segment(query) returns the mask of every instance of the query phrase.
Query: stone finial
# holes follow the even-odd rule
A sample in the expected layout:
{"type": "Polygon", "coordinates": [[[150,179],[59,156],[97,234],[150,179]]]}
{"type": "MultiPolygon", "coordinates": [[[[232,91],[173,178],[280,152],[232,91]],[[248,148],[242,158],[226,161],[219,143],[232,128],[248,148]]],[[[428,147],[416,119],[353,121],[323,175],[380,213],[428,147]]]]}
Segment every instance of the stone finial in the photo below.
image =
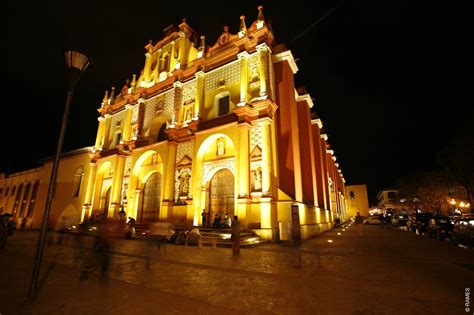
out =
{"type": "Polygon", "coordinates": [[[108,92],[106,89],[104,95],[101,105],[102,108],[106,106],[107,104],[108,106],[108,92]]]}
{"type": "Polygon", "coordinates": [[[115,87],[112,87],[111,90],[111,92],[109,100],[109,104],[113,104],[115,101],[115,87]]]}
{"type": "Polygon", "coordinates": [[[153,49],[153,40],[149,39],[148,42],[148,43],[145,47],[148,53],[152,53],[153,49]]]}
{"type": "Polygon", "coordinates": [[[227,33],[228,33],[229,28],[228,25],[225,25],[223,28],[224,32],[227,33]]]}
{"type": "Polygon", "coordinates": [[[130,86],[132,94],[135,90],[136,86],[136,74],[133,74],[132,79],[130,86]]]}
{"type": "Polygon", "coordinates": [[[204,50],[205,48],[205,37],[203,34],[200,38],[200,43],[199,50],[204,50]]]}
{"type": "Polygon", "coordinates": [[[239,31],[242,32],[246,32],[247,30],[246,24],[245,21],[245,17],[246,16],[242,15],[240,17],[241,22],[240,23],[240,27],[239,31]]]}
{"type": "Polygon", "coordinates": [[[258,7],[258,21],[264,21],[263,8],[263,6],[261,5],[259,6],[258,7]]]}
{"type": "Polygon", "coordinates": [[[127,79],[126,78],[125,83],[122,88],[121,91],[121,95],[124,96],[128,94],[128,90],[130,81],[131,80],[127,79]]]}

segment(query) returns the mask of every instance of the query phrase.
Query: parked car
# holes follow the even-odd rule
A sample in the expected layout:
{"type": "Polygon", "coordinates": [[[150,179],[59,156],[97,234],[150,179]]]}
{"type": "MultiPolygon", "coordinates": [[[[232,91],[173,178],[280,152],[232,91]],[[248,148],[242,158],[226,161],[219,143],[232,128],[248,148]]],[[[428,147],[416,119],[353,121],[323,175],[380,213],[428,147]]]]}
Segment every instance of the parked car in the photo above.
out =
{"type": "Polygon", "coordinates": [[[415,219],[414,224],[415,225],[414,230],[417,234],[422,235],[428,231],[429,221],[433,215],[432,216],[432,213],[425,212],[421,212],[423,213],[418,213],[415,215],[415,219]]]}
{"type": "Polygon", "coordinates": [[[380,218],[377,216],[370,216],[366,218],[365,218],[363,222],[364,225],[381,224],[380,218]]]}
{"type": "Polygon", "coordinates": [[[408,215],[404,214],[395,214],[397,215],[393,215],[391,220],[392,226],[396,227],[405,226],[407,225],[408,219],[408,215]]]}
{"type": "Polygon", "coordinates": [[[433,238],[443,240],[446,238],[450,238],[452,236],[453,230],[453,222],[450,217],[442,215],[435,215],[430,219],[428,227],[428,234],[430,238],[433,238]]]}
{"type": "Polygon", "coordinates": [[[465,217],[456,220],[453,225],[452,242],[456,244],[460,244],[474,250],[474,217],[465,217]]]}

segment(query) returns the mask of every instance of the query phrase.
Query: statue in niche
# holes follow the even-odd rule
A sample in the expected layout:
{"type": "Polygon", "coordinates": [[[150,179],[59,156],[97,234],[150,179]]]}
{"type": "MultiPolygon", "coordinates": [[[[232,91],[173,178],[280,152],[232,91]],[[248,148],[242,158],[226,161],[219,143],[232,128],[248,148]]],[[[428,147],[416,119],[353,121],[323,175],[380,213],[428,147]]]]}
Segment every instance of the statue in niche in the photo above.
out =
{"type": "Polygon", "coordinates": [[[189,121],[192,120],[192,109],[193,108],[189,107],[186,109],[185,116],[185,121],[189,121]]]}
{"type": "Polygon", "coordinates": [[[188,176],[187,172],[182,172],[180,176],[179,177],[179,196],[187,196],[188,192],[189,184],[189,174],[188,176]]]}
{"type": "Polygon", "coordinates": [[[258,81],[259,79],[258,71],[257,66],[256,64],[255,64],[251,66],[251,68],[250,83],[252,83],[258,81]]]}
{"type": "Polygon", "coordinates": [[[157,164],[157,155],[155,152],[152,156],[152,159],[151,164],[157,164]]]}
{"type": "Polygon", "coordinates": [[[261,191],[262,189],[262,172],[261,168],[258,168],[253,171],[254,179],[254,190],[257,191],[261,191]]]}
{"type": "Polygon", "coordinates": [[[164,101],[163,100],[159,100],[156,105],[155,108],[155,112],[158,112],[162,110],[163,108],[164,101]]]}
{"type": "Polygon", "coordinates": [[[217,155],[220,156],[225,154],[225,139],[221,137],[217,139],[217,155]]]}

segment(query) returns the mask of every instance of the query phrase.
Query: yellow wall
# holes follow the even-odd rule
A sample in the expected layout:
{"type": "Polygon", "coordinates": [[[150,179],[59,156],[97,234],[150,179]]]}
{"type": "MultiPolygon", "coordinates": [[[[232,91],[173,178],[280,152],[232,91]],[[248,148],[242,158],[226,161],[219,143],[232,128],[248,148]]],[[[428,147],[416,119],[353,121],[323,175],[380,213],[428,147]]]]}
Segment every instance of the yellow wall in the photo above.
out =
{"type": "Polygon", "coordinates": [[[349,185],[345,187],[347,202],[348,217],[355,216],[359,211],[362,216],[369,216],[369,207],[367,189],[366,185],[349,185]],[[353,191],[355,198],[352,198],[350,192],[353,191]]]}

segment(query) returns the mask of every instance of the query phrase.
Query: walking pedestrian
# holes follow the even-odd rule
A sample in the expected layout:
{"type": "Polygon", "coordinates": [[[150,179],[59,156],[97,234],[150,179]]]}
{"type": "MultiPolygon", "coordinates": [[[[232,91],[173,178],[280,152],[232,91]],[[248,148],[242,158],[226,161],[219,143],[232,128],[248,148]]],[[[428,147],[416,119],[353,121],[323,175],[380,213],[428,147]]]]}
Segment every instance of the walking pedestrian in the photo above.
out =
{"type": "Polygon", "coordinates": [[[26,225],[27,220],[26,217],[23,217],[21,223],[21,230],[24,230],[26,225]]]}
{"type": "Polygon", "coordinates": [[[240,223],[238,220],[238,216],[236,215],[234,215],[234,219],[232,222],[232,232],[231,236],[233,248],[233,255],[239,255],[240,253],[240,223]]]}
{"type": "Polygon", "coordinates": [[[362,231],[363,217],[361,216],[359,212],[357,212],[357,215],[356,215],[354,223],[355,223],[357,230],[360,236],[362,235],[362,231]]]}
{"type": "Polygon", "coordinates": [[[383,213],[379,214],[380,228],[383,229],[385,228],[385,218],[383,214],[381,214],[383,213]]]}

